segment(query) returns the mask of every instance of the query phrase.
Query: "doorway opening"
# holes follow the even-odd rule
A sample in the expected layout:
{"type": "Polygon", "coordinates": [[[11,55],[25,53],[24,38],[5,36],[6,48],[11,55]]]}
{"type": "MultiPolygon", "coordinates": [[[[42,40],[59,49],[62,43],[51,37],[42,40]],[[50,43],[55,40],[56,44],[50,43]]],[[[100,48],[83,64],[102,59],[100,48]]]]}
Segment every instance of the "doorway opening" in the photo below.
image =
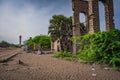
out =
{"type": "Polygon", "coordinates": [[[86,31],[86,17],[85,13],[79,13],[79,17],[80,27],[80,32],[82,32],[84,34],[86,31]]]}

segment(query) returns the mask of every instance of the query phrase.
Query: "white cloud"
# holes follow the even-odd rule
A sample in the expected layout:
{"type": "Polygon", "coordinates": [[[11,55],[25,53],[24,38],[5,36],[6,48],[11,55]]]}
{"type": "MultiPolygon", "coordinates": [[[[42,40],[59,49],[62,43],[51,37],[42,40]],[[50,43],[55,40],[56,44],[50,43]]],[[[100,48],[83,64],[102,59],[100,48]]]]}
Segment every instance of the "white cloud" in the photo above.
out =
{"type": "Polygon", "coordinates": [[[46,7],[38,9],[33,5],[31,4],[27,4],[20,8],[21,7],[16,7],[11,3],[5,3],[1,5],[0,6],[0,40],[4,39],[4,40],[14,43],[18,43],[19,34],[20,35],[24,36],[23,37],[23,41],[24,40],[32,36],[38,35],[41,34],[47,34],[49,24],[49,20],[51,16],[51,15],[48,14],[52,8],[52,6],[50,7],[46,7]]]}

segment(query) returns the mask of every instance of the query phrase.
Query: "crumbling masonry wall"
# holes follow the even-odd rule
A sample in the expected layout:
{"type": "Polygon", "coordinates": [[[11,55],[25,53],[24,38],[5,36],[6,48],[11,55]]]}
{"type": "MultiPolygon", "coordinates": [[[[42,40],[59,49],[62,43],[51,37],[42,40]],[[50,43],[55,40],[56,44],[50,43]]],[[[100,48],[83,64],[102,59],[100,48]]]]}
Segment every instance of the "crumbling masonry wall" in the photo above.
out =
{"type": "MultiPolygon", "coordinates": [[[[82,31],[81,33],[80,28],[82,26],[78,25],[80,24],[79,15],[79,13],[84,13],[86,17],[86,32],[84,33],[88,33],[92,34],[96,32],[99,32],[100,31],[99,16],[100,12],[99,14],[99,1],[103,1],[102,2],[104,5],[105,15],[106,27],[106,31],[108,31],[112,28],[114,28],[114,22],[113,18],[114,14],[113,5],[113,0],[72,0],[73,17],[73,36],[78,36],[82,35],[82,31]]],[[[77,42],[74,42],[73,47],[73,54],[76,54],[78,49],[77,42]]]]}

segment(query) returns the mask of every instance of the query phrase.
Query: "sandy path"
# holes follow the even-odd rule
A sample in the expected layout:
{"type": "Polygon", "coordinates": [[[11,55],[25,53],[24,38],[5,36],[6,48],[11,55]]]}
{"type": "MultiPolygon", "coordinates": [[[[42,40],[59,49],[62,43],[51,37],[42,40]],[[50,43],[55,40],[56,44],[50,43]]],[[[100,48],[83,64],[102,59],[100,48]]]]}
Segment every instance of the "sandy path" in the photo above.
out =
{"type": "Polygon", "coordinates": [[[95,68],[97,70],[93,71],[91,69],[92,65],[82,64],[81,64],[77,62],[72,62],[66,61],[62,59],[58,59],[51,57],[53,55],[48,54],[44,55],[40,55],[29,53],[27,53],[23,52],[23,53],[18,55],[9,61],[10,62],[4,63],[0,63],[0,80],[120,80],[120,72],[115,71],[110,68],[110,70],[104,70],[100,65],[96,65],[95,68]],[[18,64],[18,61],[19,59],[25,63],[26,64],[20,65],[22,64],[18,64]],[[93,77],[92,75],[93,73],[97,74],[96,77],[93,77]]]}

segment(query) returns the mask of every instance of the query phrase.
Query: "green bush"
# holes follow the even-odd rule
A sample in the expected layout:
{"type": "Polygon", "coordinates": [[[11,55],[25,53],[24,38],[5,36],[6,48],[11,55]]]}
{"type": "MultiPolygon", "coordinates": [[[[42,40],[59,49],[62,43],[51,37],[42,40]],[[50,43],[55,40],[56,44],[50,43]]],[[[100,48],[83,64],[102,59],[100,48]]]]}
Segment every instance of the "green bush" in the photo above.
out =
{"type": "Polygon", "coordinates": [[[65,51],[60,51],[62,52],[58,52],[52,57],[60,58],[71,57],[73,55],[69,52],[65,51]]]}
{"type": "Polygon", "coordinates": [[[113,57],[110,61],[110,63],[114,68],[115,69],[120,71],[120,58],[115,58],[113,57]]]}
{"type": "Polygon", "coordinates": [[[36,36],[27,40],[26,42],[29,47],[33,47],[35,45],[40,46],[44,49],[50,49],[51,45],[51,41],[50,36],[43,35],[40,35],[36,36]]]}
{"type": "Polygon", "coordinates": [[[101,32],[97,33],[90,35],[92,34],[87,34],[83,36],[79,37],[75,37],[74,36],[73,41],[75,41],[79,42],[79,47],[80,47],[77,55],[78,59],[81,59],[87,62],[105,63],[109,64],[116,68],[120,68],[120,65],[117,64],[120,63],[120,59],[119,61],[120,57],[120,30],[114,29],[108,32],[101,32]]]}

